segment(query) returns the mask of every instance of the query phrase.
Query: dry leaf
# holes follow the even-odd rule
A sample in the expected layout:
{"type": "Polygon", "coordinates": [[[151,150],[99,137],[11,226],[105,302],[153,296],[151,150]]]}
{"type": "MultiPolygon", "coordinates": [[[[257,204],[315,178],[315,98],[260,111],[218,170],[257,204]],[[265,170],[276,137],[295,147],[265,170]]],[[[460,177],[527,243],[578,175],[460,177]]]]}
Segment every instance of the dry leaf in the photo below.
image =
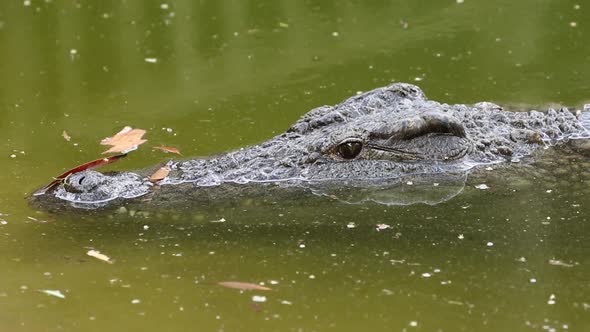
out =
{"type": "Polygon", "coordinates": [[[160,150],[164,152],[168,152],[173,153],[180,155],[182,155],[178,149],[173,147],[163,146],[155,146],[152,148],[160,150]]]}
{"type": "Polygon", "coordinates": [[[63,181],[66,177],[72,174],[80,172],[85,170],[97,168],[114,162],[128,155],[126,154],[120,154],[118,155],[112,156],[105,158],[97,159],[83,164],[75,167],[69,170],[58,176],[51,182],[47,185],[37,191],[32,195],[37,196],[42,195],[59,183],[63,181]]]}
{"type": "Polygon", "coordinates": [[[153,183],[157,182],[165,178],[170,173],[171,169],[169,166],[163,166],[155,172],[149,177],[149,181],[153,183]]]}
{"type": "Polygon", "coordinates": [[[103,152],[103,154],[110,153],[126,153],[135,150],[140,145],[148,141],[141,138],[147,131],[140,129],[134,129],[126,125],[122,130],[112,137],[107,138],[103,139],[100,143],[102,145],[111,145],[111,148],[103,152]]]}
{"type": "Polygon", "coordinates": [[[244,282],[234,281],[227,281],[223,282],[218,282],[218,285],[228,288],[244,290],[250,290],[269,291],[273,289],[267,287],[261,286],[257,284],[244,282]]]}
{"type": "Polygon", "coordinates": [[[100,253],[100,251],[94,250],[89,250],[87,253],[87,255],[98,259],[107,263],[111,264],[114,262],[108,256],[100,253]]]}
{"type": "Polygon", "coordinates": [[[62,137],[67,141],[69,142],[71,140],[71,136],[64,130],[62,133],[62,137]]]}

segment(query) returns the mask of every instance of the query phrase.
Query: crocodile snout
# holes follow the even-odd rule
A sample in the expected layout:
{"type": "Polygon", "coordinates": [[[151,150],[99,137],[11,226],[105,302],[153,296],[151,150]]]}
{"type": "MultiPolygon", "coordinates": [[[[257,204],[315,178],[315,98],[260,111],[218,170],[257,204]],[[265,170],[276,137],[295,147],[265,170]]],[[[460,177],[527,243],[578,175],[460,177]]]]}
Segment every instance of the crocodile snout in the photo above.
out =
{"type": "Polygon", "coordinates": [[[96,189],[100,185],[106,183],[106,176],[103,174],[92,170],[88,170],[77,173],[71,175],[64,180],[64,188],[67,192],[74,193],[84,193],[91,192],[96,189]]]}

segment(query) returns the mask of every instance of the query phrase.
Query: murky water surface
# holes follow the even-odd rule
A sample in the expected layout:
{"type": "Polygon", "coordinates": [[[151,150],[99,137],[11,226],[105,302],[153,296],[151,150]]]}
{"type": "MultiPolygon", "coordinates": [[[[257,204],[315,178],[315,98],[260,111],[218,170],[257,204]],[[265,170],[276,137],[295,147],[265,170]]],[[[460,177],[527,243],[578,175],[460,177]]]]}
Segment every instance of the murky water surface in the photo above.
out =
{"type": "MultiPolygon", "coordinates": [[[[148,129],[148,144],[178,146],[185,156],[206,155],[257,143],[282,131],[309,109],[394,81],[417,82],[430,98],[447,102],[473,103],[482,99],[514,105],[582,104],[590,99],[590,5],[582,1],[231,1],[54,1],[3,1],[0,5],[0,245],[0,331],[89,331],[236,330],[319,331],[588,331],[590,327],[590,184],[588,157],[542,152],[537,165],[528,168],[519,164],[472,176],[460,194],[439,205],[386,206],[369,202],[353,205],[314,195],[290,198],[246,197],[173,212],[126,209],[113,214],[48,215],[31,209],[24,198],[63,170],[100,156],[99,140],[127,125],[148,129]],[[216,284],[221,281],[251,282],[269,287],[272,291],[227,289],[216,284]],[[115,260],[112,265],[86,255],[88,249],[98,250],[115,260]],[[73,138],[68,142],[61,136],[64,130],[73,138]],[[490,188],[476,189],[483,182],[490,188]]],[[[146,146],[108,169],[139,169],[174,158],[146,146]]]]}

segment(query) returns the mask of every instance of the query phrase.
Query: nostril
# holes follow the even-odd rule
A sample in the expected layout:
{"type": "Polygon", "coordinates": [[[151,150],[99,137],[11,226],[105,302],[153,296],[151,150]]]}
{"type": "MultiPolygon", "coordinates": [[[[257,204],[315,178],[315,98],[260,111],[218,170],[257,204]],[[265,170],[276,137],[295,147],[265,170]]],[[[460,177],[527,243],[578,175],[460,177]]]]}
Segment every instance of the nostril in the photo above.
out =
{"type": "Polygon", "coordinates": [[[79,179],[78,184],[81,185],[82,185],[82,183],[86,177],[84,176],[83,176],[79,179]]]}

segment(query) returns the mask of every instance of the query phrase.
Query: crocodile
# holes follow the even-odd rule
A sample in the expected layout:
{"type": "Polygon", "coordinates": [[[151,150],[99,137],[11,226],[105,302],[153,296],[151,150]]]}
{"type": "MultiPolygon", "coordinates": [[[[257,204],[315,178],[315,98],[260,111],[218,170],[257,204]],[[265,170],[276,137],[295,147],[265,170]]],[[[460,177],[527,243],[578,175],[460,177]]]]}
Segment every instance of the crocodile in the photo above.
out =
{"type": "Polygon", "coordinates": [[[464,174],[474,167],[505,162],[516,162],[533,154],[536,150],[568,142],[590,138],[590,105],[585,106],[583,111],[571,112],[567,108],[551,109],[544,111],[511,112],[494,103],[482,102],[470,105],[442,103],[428,99],[419,87],[405,83],[395,83],[353,96],[334,106],[322,106],[311,110],[292,125],[287,131],[260,144],[205,158],[168,162],[171,172],[166,178],[155,184],[148,180],[146,171],[105,173],[89,170],[73,174],[55,188],[33,200],[47,204],[65,202],[76,207],[95,208],[156,193],[163,187],[170,193],[179,192],[174,198],[167,194],[166,200],[187,200],[185,193],[228,184],[237,185],[295,186],[302,188],[318,188],[324,185],[362,187],[398,183],[400,178],[414,177],[443,179],[454,174],[464,174]]]}

